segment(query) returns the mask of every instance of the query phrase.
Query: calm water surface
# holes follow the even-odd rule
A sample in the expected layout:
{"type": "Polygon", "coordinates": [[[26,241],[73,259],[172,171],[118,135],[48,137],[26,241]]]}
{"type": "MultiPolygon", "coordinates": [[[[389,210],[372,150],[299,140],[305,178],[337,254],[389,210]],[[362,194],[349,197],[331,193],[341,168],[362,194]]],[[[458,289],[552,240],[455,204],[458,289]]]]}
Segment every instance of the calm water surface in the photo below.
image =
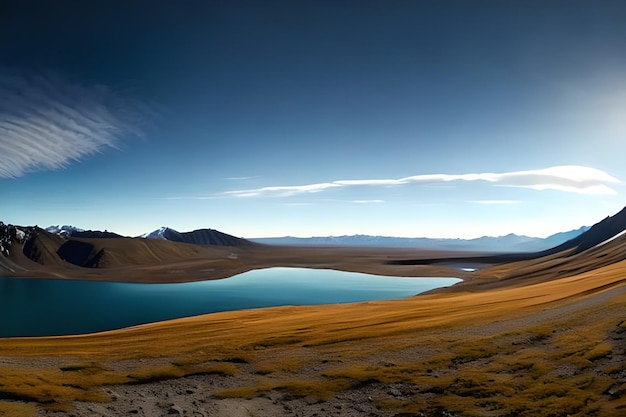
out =
{"type": "Polygon", "coordinates": [[[247,272],[227,279],[179,284],[142,284],[46,279],[0,278],[0,337],[60,335],[87,333],[121,328],[151,322],[215,312],[285,305],[305,305],[343,303],[373,300],[403,298],[436,288],[452,285],[461,280],[454,278],[412,278],[388,277],[339,271],[297,268],[270,268],[247,272]]]}

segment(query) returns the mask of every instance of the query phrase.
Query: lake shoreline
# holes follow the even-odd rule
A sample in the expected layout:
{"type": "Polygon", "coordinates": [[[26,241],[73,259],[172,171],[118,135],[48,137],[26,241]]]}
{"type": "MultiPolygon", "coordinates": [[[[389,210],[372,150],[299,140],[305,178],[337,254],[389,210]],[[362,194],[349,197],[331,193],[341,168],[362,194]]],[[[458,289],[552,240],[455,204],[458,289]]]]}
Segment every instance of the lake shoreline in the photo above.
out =
{"type": "MultiPolygon", "coordinates": [[[[37,381],[29,395],[39,400],[39,416],[87,415],[110,416],[132,414],[142,416],[163,415],[180,409],[180,415],[198,410],[217,417],[253,414],[261,417],[284,416],[345,415],[391,417],[403,412],[417,414],[432,406],[447,411],[452,415],[460,410],[454,399],[465,391],[454,380],[483,381],[510,374],[516,377],[496,386],[485,383],[481,396],[462,406],[480,410],[485,397],[498,402],[506,410],[514,410],[517,405],[545,410],[544,402],[535,407],[523,390],[514,395],[503,395],[501,390],[532,385],[553,387],[550,375],[559,370],[561,361],[550,359],[555,355],[598,349],[617,336],[626,307],[622,263],[584,274],[518,288],[504,288],[483,293],[454,292],[425,295],[398,300],[324,306],[278,307],[211,314],[167,321],[96,334],[58,337],[0,339],[0,369],[9,389],[21,390],[24,385],[11,386],[12,379],[37,381]],[[520,374],[515,364],[530,360],[536,371],[520,374]],[[78,388],[72,391],[50,383],[72,383],[78,388]]],[[[583,376],[595,376],[596,384],[585,391],[585,400],[596,406],[612,406],[601,392],[620,380],[614,373],[598,378],[597,370],[611,369],[626,360],[617,348],[611,355],[580,363],[576,378],[559,379],[558,387],[573,385],[583,376]]],[[[567,369],[578,366],[564,358],[567,369]]]]}
{"type": "MultiPolygon", "coordinates": [[[[459,252],[449,252],[408,249],[349,247],[288,247],[261,245],[249,248],[187,245],[179,244],[170,246],[175,250],[181,247],[193,246],[194,253],[187,258],[180,258],[186,253],[174,253],[172,258],[154,262],[147,263],[141,259],[133,259],[130,255],[128,260],[96,268],[81,267],[64,262],[55,262],[49,261],[45,264],[34,262],[18,252],[3,260],[4,268],[0,265],[2,275],[23,278],[44,278],[143,283],[178,283],[222,279],[253,270],[277,267],[327,269],[387,276],[414,277],[448,277],[453,276],[466,281],[472,280],[474,273],[442,265],[393,265],[388,262],[406,259],[427,259],[438,258],[445,262],[446,257],[459,257],[459,252]]],[[[122,239],[109,245],[129,242],[134,243],[139,239],[122,239]]],[[[481,254],[462,254],[470,257],[481,254]]]]}
{"type": "Polygon", "coordinates": [[[0,279],[0,337],[39,337],[90,334],[180,318],[220,312],[284,306],[301,306],[355,303],[411,297],[460,282],[458,278],[395,277],[331,270],[283,267],[252,270],[227,279],[180,283],[156,284],[79,280],[42,279],[6,277],[0,279]]]}

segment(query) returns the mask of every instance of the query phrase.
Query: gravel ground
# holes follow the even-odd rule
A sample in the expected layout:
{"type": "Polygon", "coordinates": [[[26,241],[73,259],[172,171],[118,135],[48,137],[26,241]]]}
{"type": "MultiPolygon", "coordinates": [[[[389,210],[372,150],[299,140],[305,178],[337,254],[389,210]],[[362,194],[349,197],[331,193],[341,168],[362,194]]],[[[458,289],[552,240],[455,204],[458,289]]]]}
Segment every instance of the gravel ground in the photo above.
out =
{"type": "MultiPolygon", "coordinates": [[[[230,388],[254,386],[260,377],[250,365],[243,365],[240,373],[234,376],[212,375],[198,375],[152,383],[115,386],[105,390],[112,400],[107,403],[75,403],[75,411],[68,413],[53,412],[41,410],[39,415],[47,417],[70,417],[95,416],[103,417],[126,416],[175,416],[222,417],[254,416],[259,417],[291,416],[306,417],[322,416],[419,417],[455,417],[453,413],[441,408],[428,409],[428,394],[419,396],[425,400],[423,411],[416,414],[401,413],[387,409],[380,405],[393,400],[407,401],[420,391],[420,387],[403,383],[382,384],[378,382],[366,383],[343,392],[328,401],[322,401],[313,397],[295,397],[284,391],[274,390],[251,399],[231,398],[222,398],[215,396],[219,391],[230,388]]],[[[617,287],[580,300],[541,312],[445,333],[454,338],[488,336],[512,329],[522,329],[548,322],[557,322],[565,319],[576,311],[591,311],[616,296],[626,293],[626,287],[617,287]]],[[[375,358],[350,359],[351,362],[362,361],[374,364],[409,360],[418,361],[433,351],[421,345],[400,350],[391,350],[375,358]]],[[[299,372],[297,378],[302,379],[319,377],[325,366],[335,366],[331,364],[324,365],[319,357],[316,366],[299,372]]],[[[622,346],[626,341],[626,330],[618,326],[623,332],[614,335],[617,344],[622,346]]],[[[623,345],[620,351],[616,349],[613,361],[626,361],[625,349],[623,345]]],[[[615,390],[624,391],[626,374],[623,381],[616,381],[615,390]]],[[[136,365],[132,363],[111,364],[119,370],[136,365]]],[[[271,350],[266,353],[266,359],[280,359],[271,350]]],[[[569,376],[567,370],[558,368],[557,372],[562,372],[564,376],[569,376]]],[[[284,373],[276,372],[276,378],[285,377],[284,373]]],[[[146,366],[146,361],[142,359],[142,365],[146,366]]]]}
{"type": "Polygon", "coordinates": [[[416,391],[416,387],[406,384],[385,384],[375,383],[343,392],[327,402],[312,397],[296,398],[282,392],[272,391],[265,395],[250,399],[229,398],[219,399],[213,396],[214,392],[232,384],[228,377],[202,377],[194,376],[169,381],[132,386],[120,386],[107,390],[113,401],[105,404],[85,403],[77,403],[75,412],[67,413],[43,413],[41,415],[78,417],[87,416],[101,417],[134,416],[246,417],[270,417],[281,416],[316,417],[331,416],[354,417],[368,416],[373,417],[402,417],[417,416],[431,417],[442,416],[453,417],[453,414],[442,409],[427,410],[419,414],[405,414],[379,408],[375,403],[381,399],[405,399],[416,391]]]}

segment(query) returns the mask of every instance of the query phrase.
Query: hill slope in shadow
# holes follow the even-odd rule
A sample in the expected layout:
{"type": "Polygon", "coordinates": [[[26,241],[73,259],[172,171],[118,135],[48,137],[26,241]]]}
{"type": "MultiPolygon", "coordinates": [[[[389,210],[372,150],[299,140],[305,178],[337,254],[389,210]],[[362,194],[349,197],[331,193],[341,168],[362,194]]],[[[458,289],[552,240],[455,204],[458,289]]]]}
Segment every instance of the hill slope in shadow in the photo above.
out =
{"type": "Polygon", "coordinates": [[[148,239],[160,239],[178,242],[202,245],[207,245],[230,246],[236,247],[247,246],[253,246],[254,243],[245,239],[236,237],[213,229],[200,229],[189,232],[180,232],[168,227],[163,227],[159,229],[143,236],[148,239]]]}

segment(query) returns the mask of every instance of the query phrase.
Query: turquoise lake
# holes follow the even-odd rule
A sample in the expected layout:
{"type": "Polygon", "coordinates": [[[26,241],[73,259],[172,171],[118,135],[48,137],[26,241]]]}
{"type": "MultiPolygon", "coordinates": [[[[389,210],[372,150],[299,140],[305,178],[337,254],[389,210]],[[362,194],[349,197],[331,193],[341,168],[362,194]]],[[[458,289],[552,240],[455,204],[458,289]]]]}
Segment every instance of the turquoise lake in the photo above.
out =
{"type": "Polygon", "coordinates": [[[123,328],[135,325],[177,318],[217,312],[275,306],[329,304],[404,298],[436,288],[453,285],[461,280],[454,278],[412,278],[390,277],[323,269],[287,268],[270,268],[246,272],[227,279],[177,284],[146,284],[69,280],[21,278],[0,278],[0,337],[65,335],[87,333],[123,328]]]}

